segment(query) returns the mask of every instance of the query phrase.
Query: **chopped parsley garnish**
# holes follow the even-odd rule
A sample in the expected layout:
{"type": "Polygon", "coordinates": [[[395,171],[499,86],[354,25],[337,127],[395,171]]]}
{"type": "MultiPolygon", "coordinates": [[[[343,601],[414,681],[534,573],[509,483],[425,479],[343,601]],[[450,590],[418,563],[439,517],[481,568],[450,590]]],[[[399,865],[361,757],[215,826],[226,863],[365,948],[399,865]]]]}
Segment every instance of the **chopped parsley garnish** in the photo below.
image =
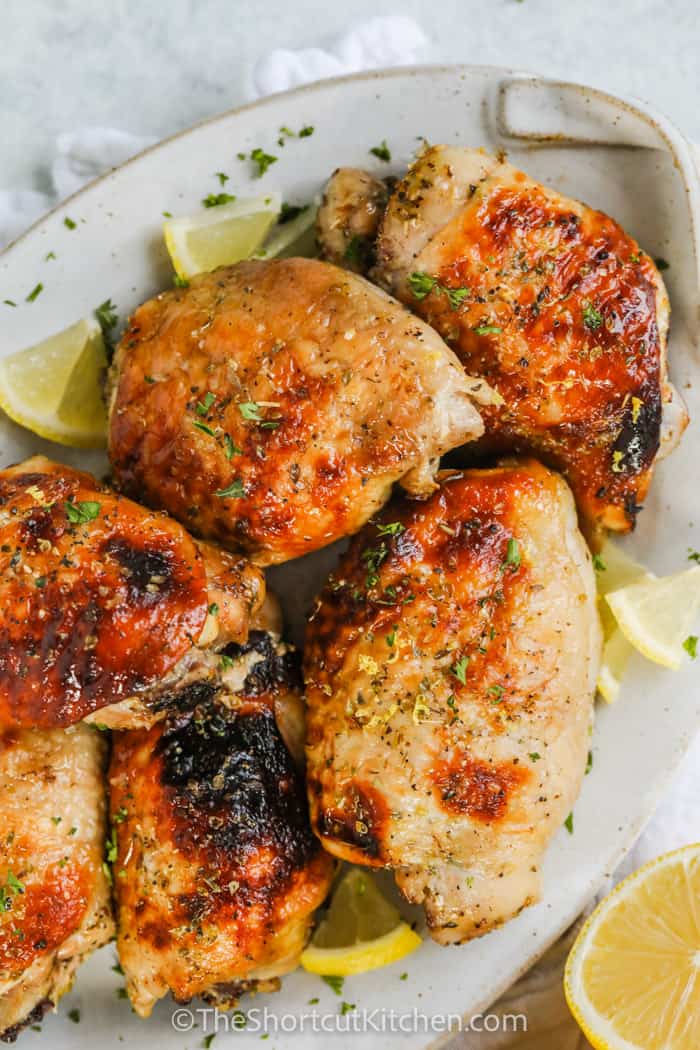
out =
{"type": "Polygon", "coordinates": [[[216,395],[208,391],[201,400],[197,403],[195,408],[196,412],[199,416],[206,416],[206,415],[216,400],[216,395]]]}
{"type": "Polygon", "coordinates": [[[397,628],[395,626],[390,633],[386,635],[386,642],[389,647],[393,647],[395,644],[398,632],[397,628]]]}
{"type": "Polygon", "coordinates": [[[501,566],[502,572],[509,568],[514,572],[520,567],[521,561],[521,556],[520,547],[517,539],[511,537],[508,541],[505,560],[501,566]]]}
{"type": "Polygon", "coordinates": [[[344,252],[344,259],[361,267],[365,268],[369,266],[372,259],[373,247],[371,238],[361,235],[354,235],[348,243],[344,252]]]}
{"type": "Polygon", "coordinates": [[[587,756],[587,761],[585,771],[585,775],[588,775],[593,767],[593,752],[589,749],[587,756]]]}
{"type": "Polygon", "coordinates": [[[39,576],[35,582],[35,586],[39,589],[45,588],[47,581],[47,576],[39,576]]]}
{"type": "Polygon", "coordinates": [[[481,336],[495,334],[500,334],[502,330],[501,326],[491,325],[481,325],[477,326],[472,329],[476,335],[481,336]]]}
{"type": "Polygon", "coordinates": [[[318,997],[313,997],[308,1001],[308,1005],[314,1005],[318,1004],[320,1000],[319,999],[318,997]]]}
{"type": "Polygon", "coordinates": [[[540,760],[541,756],[538,752],[533,752],[529,753],[529,759],[533,762],[540,760]]]}
{"type": "Polygon", "coordinates": [[[444,285],[440,285],[441,290],[447,297],[450,307],[454,310],[458,309],[469,295],[469,289],[466,287],[462,287],[452,288],[444,285]]]}
{"type": "Polygon", "coordinates": [[[494,684],[488,687],[487,691],[494,699],[493,703],[499,703],[501,700],[505,691],[503,686],[498,684],[494,684]]]}
{"type": "Polygon", "coordinates": [[[240,479],[235,479],[228,487],[216,491],[216,496],[220,498],[241,498],[245,496],[245,489],[243,483],[240,479]]]}
{"type": "Polygon", "coordinates": [[[229,180],[229,176],[223,172],[216,172],[215,175],[219,181],[221,186],[224,186],[227,181],[229,180]]]}
{"type": "Polygon", "coordinates": [[[565,820],[564,825],[569,833],[570,834],[574,834],[574,816],[572,811],[565,820]]]}
{"type": "Polygon", "coordinates": [[[243,419],[250,421],[261,421],[263,418],[260,411],[260,406],[254,402],[245,402],[238,404],[239,411],[243,419]]]}
{"type": "Polygon", "coordinates": [[[184,288],[189,287],[189,283],[190,283],[188,279],[179,275],[180,274],[175,273],[173,278],[173,282],[176,287],[184,288]]]}
{"type": "Polygon", "coordinates": [[[365,548],[361,553],[361,558],[365,565],[367,570],[366,587],[373,587],[378,581],[378,571],[388,555],[388,550],[386,544],[382,543],[375,547],[365,548]]]}
{"type": "Polygon", "coordinates": [[[169,211],[164,211],[161,213],[163,217],[169,218],[173,217],[171,212],[169,211]]]}
{"type": "Polygon", "coordinates": [[[333,991],[337,995],[341,995],[344,983],[344,977],[332,975],[323,975],[322,979],[333,991]]]}
{"type": "Polygon", "coordinates": [[[70,230],[74,230],[78,224],[74,220],[67,216],[63,219],[64,226],[70,230]]]}
{"type": "Polygon", "coordinates": [[[213,616],[218,615],[219,607],[217,603],[211,603],[208,608],[208,613],[213,616]]]}
{"type": "Polygon", "coordinates": [[[281,225],[291,221],[308,210],[309,205],[292,205],[286,202],[283,202],[278,220],[278,224],[281,225]]]}
{"type": "Polygon", "coordinates": [[[461,684],[466,685],[466,672],[469,662],[469,657],[465,655],[453,664],[451,668],[451,672],[458,680],[461,684]]]}
{"type": "Polygon", "coordinates": [[[199,421],[193,421],[193,426],[197,429],[211,437],[215,437],[216,433],[213,429],[206,424],[199,421]]]}
{"type": "Polygon", "coordinates": [[[370,149],[369,153],[382,161],[387,163],[391,161],[391,153],[388,147],[386,140],[384,139],[381,144],[370,149]]]}
{"type": "Polygon", "coordinates": [[[62,816],[52,816],[51,819],[52,823],[57,826],[62,820],[62,816]]]}
{"type": "Polygon", "coordinates": [[[444,285],[435,277],[427,273],[418,271],[411,273],[408,277],[408,283],[411,291],[415,298],[421,301],[434,290],[438,293],[446,294],[450,307],[454,310],[458,309],[470,294],[470,289],[466,287],[458,287],[454,288],[444,285]]]}
{"type": "Polygon", "coordinates": [[[13,893],[18,894],[23,894],[25,891],[25,886],[14,874],[10,869],[7,875],[7,884],[13,893]]]}
{"type": "Polygon", "coordinates": [[[340,1012],[341,1016],[345,1016],[348,1013],[356,1010],[356,1004],[343,1001],[340,1007],[340,1012]]]}
{"type": "Polygon", "coordinates": [[[224,449],[227,460],[231,460],[234,455],[242,454],[243,450],[236,445],[228,433],[224,433],[224,449]]]}
{"type": "Polygon", "coordinates": [[[85,524],[97,518],[100,510],[100,503],[95,501],[81,501],[77,502],[67,502],[64,504],[67,518],[72,524],[85,524]]]}
{"type": "Polygon", "coordinates": [[[77,1008],[73,1008],[69,1010],[67,1016],[73,1023],[78,1024],[81,1019],[80,1010],[77,1008]]]}
{"type": "Polygon", "coordinates": [[[26,302],[34,302],[42,292],[44,287],[43,283],[39,282],[28,294],[26,297],[26,302]]]}
{"type": "Polygon", "coordinates": [[[220,657],[220,669],[224,671],[230,669],[234,665],[234,661],[231,657],[224,653],[222,653],[220,657]]]}
{"type": "Polygon", "coordinates": [[[299,138],[303,138],[311,136],[314,133],[315,127],[310,125],[305,125],[300,129],[299,134],[299,138]]]}
{"type": "Polygon", "coordinates": [[[407,980],[408,976],[408,974],[409,973],[405,972],[400,975],[399,979],[403,981],[407,980]]]}
{"type": "Polygon", "coordinates": [[[113,814],[112,818],[113,822],[117,823],[121,823],[127,818],[128,814],[127,810],[123,805],[113,814]]]}
{"type": "Polygon", "coordinates": [[[607,571],[607,567],[601,555],[596,553],[594,553],[592,557],[592,561],[594,569],[599,572],[607,571]]]}
{"type": "Polygon", "coordinates": [[[223,192],[217,194],[211,193],[202,199],[202,203],[205,208],[210,208],[219,206],[234,202],[236,200],[236,196],[223,192]]]}
{"type": "Polygon", "coordinates": [[[687,637],[683,643],[683,649],[687,652],[691,659],[695,660],[697,657],[697,652],[698,636],[691,635],[687,637]]]}
{"type": "Polygon", "coordinates": [[[656,257],[654,261],[656,267],[659,271],[663,271],[669,269],[670,265],[665,259],[661,257],[656,257]]]}
{"type": "Polygon", "coordinates": [[[252,150],[250,154],[250,158],[257,166],[256,177],[261,178],[271,165],[279,159],[275,156],[267,153],[259,147],[252,150]]]}
{"type": "Polygon", "coordinates": [[[57,260],[56,259],[56,255],[53,251],[49,251],[46,255],[45,257],[45,261],[57,260]]]}
{"type": "Polygon", "coordinates": [[[10,299],[4,299],[3,302],[4,304],[12,307],[16,307],[18,304],[14,301],[10,299]]]}
{"type": "Polygon", "coordinates": [[[688,548],[688,560],[700,564],[700,552],[696,551],[691,548],[688,548]]]}
{"type": "Polygon", "coordinates": [[[393,522],[391,523],[379,524],[376,526],[378,536],[395,536],[399,535],[405,531],[405,526],[399,522],[393,522]]]}
{"type": "Polygon", "coordinates": [[[585,327],[593,332],[602,326],[603,320],[602,314],[590,303],[585,303],[583,309],[583,322],[585,327]]]}
{"type": "Polygon", "coordinates": [[[116,307],[111,301],[111,299],[107,299],[94,310],[94,315],[100,326],[105,343],[109,349],[111,346],[111,338],[113,330],[116,326],[118,320],[116,312],[116,307]]]}
{"type": "Polygon", "coordinates": [[[118,851],[116,829],[113,828],[110,837],[105,844],[105,853],[106,861],[111,864],[115,863],[117,859],[118,851]]]}
{"type": "Polygon", "coordinates": [[[247,1019],[245,1014],[240,1009],[236,1009],[230,1014],[233,1028],[241,1030],[247,1026],[247,1019]]]}
{"type": "Polygon", "coordinates": [[[211,1034],[204,1036],[202,1040],[202,1047],[207,1050],[211,1047],[212,1043],[216,1036],[216,1033],[211,1033],[211,1034]]]}

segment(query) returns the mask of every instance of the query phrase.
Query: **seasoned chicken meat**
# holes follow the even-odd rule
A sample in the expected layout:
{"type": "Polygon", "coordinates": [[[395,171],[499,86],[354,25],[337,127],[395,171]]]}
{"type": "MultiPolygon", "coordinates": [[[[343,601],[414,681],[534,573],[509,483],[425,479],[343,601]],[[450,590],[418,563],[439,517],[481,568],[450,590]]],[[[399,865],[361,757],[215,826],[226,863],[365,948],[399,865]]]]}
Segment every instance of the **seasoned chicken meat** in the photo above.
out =
{"type": "Polygon", "coordinates": [[[67,729],[0,731],[0,965],[0,1040],[12,1041],[24,1025],[38,1021],[69,990],[80,962],[114,935],[109,884],[103,868],[106,815],[104,769],[107,754],[98,730],[83,725],[67,729]]]}
{"type": "Polygon", "coordinates": [[[322,203],[317,216],[316,235],[322,258],[357,273],[367,273],[374,260],[374,245],[380,221],[385,210],[388,196],[387,184],[364,170],[352,168],[339,168],[332,175],[325,188],[322,203]]]}
{"type": "Polygon", "coordinates": [[[468,372],[485,377],[503,397],[503,405],[486,408],[484,418],[489,449],[533,452],[563,472],[570,483],[588,532],[631,529],[646,494],[663,437],[664,452],[671,448],[687,423],[683,406],[667,378],[665,357],[670,304],[656,265],[611,218],[543,186],[483,151],[437,146],[426,150],[393,192],[379,233],[375,275],[391,292],[431,323],[455,350],[468,372]]]}
{"type": "Polygon", "coordinates": [[[171,518],[142,508],[97,482],[91,475],[36,457],[0,473],[0,727],[46,728],[69,725],[87,717],[113,727],[144,724],[168,706],[172,684],[214,674],[219,661],[215,651],[229,642],[245,642],[250,619],[264,600],[264,582],[259,572],[243,561],[204,543],[197,543],[171,518]]]}
{"type": "Polygon", "coordinates": [[[430,493],[439,455],[483,433],[475,402],[487,402],[492,394],[484,381],[467,378],[453,354],[429,327],[361,278],[314,259],[247,261],[193,278],[188,287],[166,292],[140,307],[130,321],[114,360],[110,426],[110,455],[120,488],[172,513],[196,533],[250,554],[260,565],[279,562],[304,554],[357,530],[387,499],[394,481],[420,497],[430,493]]]}
{"type": "Polygon", "coordinates": [[[328,892],[334,864],[311,833],[301,771],[284,740],[300,738],[300,679],[295,656],[266,633],[254,632],[248,645],[227,648],[225,683],[199,683],[199,703],[148,730],[115,734],[110,776],[112,817],[117,846],[115,869],[119,955],[132,1005],[139,1015],[148,1017],[155,1002],[169,991],[180,1002],[199,996],[221,1008],[232,1007],[246,989],[271,990],[279,986],[278,978],[295,967],[309,932],[312,914],[328,892]]]}
{"type": "Polygon", "coordinates": [[[313,826],[328,851],[354,863],[393,869],[397,884],[410,902],[424,905],[431,936],[442,944],[465,941],[493,929],[539,898],[541,861],[546,845],[571,810],[586,766],[599,647],[594,575],[589,554],[578,528],[573,499],[563,479],[532,460],[444,475],[439,490],[425,503],[395,500],[356,537],[321,596],[309,624],[304,666],[307,706],[307,779],[313,826]]]}

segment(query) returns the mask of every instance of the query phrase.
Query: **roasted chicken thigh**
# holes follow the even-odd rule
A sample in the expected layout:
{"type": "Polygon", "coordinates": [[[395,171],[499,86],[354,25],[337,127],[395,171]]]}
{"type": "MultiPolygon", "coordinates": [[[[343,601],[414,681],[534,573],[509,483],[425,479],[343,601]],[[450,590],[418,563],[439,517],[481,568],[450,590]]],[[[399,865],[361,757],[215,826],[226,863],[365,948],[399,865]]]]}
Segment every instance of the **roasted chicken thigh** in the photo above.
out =
{"type": "Polygon", "coordinates": [[[578,528],[573,498],[562,478],[532,460],[443,475],[440,488],[426,503],[396,499],[356,537],[321,596],[309,624],[304,666],[308,720],[307,779],[313,826],[328,851],[350,862],[393,869],[398,886],[411,902],[424,905],[431,935],[442,944],[461,942],[487,932],[539,898],[542,854],[572,808],[586,766],[599,647],[594,576],[590,556],[578,528]]]}
{"type": "Polygon", "coordinates": [[[367,281],[316,259],[289,259],[242,263],[193,278],[188,287],[165,292],[137,309],[114,358],[110,424],[110,453],[117,482],[124,491],[168,511],[197,533],[249,554],[258,564],[271,564],[302,555],[356,531],[386,500],[395,481],[419,497],[431,493],[438,459],[445,451],[481,435],[483,427],[474,403],[487,403],[492,395],[484,380],[471,380],[435,332],[367,281]]]}
{"type": "Polygon", "coordinates": [[[311,833],[301,770],[293,756],[303,735],[299,669],[294,655],[267,633],[255,632],[246,646],[231,646],[226,650],[224,682],[198,684],[199,703],[148,730],[115,734],[111,770],[111,812],[117,846],[115,868],[119,954],[133,1008],[142,1016],[149,1016],[154,1003],[169,991],[181,1002],[198,995],[222,1008],[232,1007],[246,989],[274,990],[279,976],[295,968],[309,932],[312,914],[328,892],[334,864],[311,833]]]}
{"type": "Polygon", "coordinates": [[[167,707],[172,684],[212,675],[219,661],[216,651],[228,643],[246,641],[250,617],[264,601],[264,582],[259,572],[243,561],[204,543],[194,541],[181,525],[162,514],[148,511],[97,482],[91,475],[36,457],[0,473],[0,727],[45,728],[68,725],[89,717],[111,727],[145,724],[167,707]]]}
{"type": "Polygon", "coordinates": [[[573,489],[582,519],[591,535],[602,528],[629,531],[645,497],[661,445],[668,450],[681,434],[686,421],[683,405],[667,379],[666,352],[669,306],[664,284],[651,258],[609,217],[537,183],[522,172],[480,150],[435,146],[424,151],[391,195],[377,240],[375,278],[436,328],[457,353],[469,373],[485,377],[503,398],[502,404],[485,408],[486,445],[490,450],[532,451],[563,472],[573,489]]]}
{"type": "Polygon", "coordinates": [[[97,729],[78,725],[67,730],[25,731],[5,730],[0,732],[0,997],[0,1039],[11,1042],[24,1025],[38,1020],[70,989],[77,967],[86,957],[112,937],[113,929],[109,884],[103,867],[106,820],[104,769],[107,751],[97,729]]]}

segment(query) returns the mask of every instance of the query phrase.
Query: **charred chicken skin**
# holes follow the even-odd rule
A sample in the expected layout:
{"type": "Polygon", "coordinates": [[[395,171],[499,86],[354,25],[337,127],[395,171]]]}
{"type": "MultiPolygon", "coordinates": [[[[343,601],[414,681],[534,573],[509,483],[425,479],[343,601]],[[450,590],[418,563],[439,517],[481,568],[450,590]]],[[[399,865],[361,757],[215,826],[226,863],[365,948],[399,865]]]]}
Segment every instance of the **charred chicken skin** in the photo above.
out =
{"type": "Polygon", "coordinates": [[[312,914],[327,894],[334,866],[310,829],[302,772],[292,755],[301,734],[300,678],[295,656],[266,632],[254,632],[246,645],[227,648],[225,683],[197,683],[198,703],[189,698],[182,714],[174,714],[148,731],[133,731],[115,735],[110,777],[112,818],[117,842],[115,889],[117,905],[119,955],[132,1005],[138,1014],[148,1017],[155,1002],[169,991],[180,1002],[198,996],[222,1008],[232,1007],[246,989],[272,990],[280,985],[277,977],[295,968],[309,932],[312,914]]]}
{"type": "Polygon", "coordinates": [[[3,816],[0,837],[0,1039],[12,1041],[24,1025],[38,1021],[70,989],[76,969],[87,956],[112,938],[113,928],[109,885],[103,867],[106,820],[104,769],[107,751],[98,731],[85,725],[64,730],[30,731],[3,730],[0,734],[0,804],[3,816]]]}
{"type": "Polygon", "coordinates": [[[137,309],[118,348],[114,364],[110,422],[110,455],[120,489],[170,512],[197,533],[249,554],[259,565],[281,562],[315,550],[356,531],[387,499],[395,481],[417,496],[432,492],[437,461],[444,452],[480,435],[483,428],[474,402],[487,403],[493,395],[484,381],[466,377],[456,358],[432,329],[363,279],[319,260],[288,259],[242,263],[193,278],[188,287],[165,292],[137,309]]]}
{"type": "Polygon", "coordinates": [[[547,843],[571,810],[586,766],[599,647],[594,575],[588,550],[579,531],[573,499],[562,478],[528,460],[444,476],[439,490],[425,503],[396,499],[356,537],[322,594],[309,624],[304,666],[307,706],[307,779],[313,826],[327,850],[340,858],[363,865],[393,869],[398,886],[411,902],[424,905],[431,935],[440,944],[457,943],[484,934],[539,898],[541,859],[547,843]]]}
{"type": "Polygon", "coordinates": [[[113,727],[147,723],[167,706],[173,682],[214,674],[219,660],[214,651],[231,641],[245,642],[250,618],[264,600],[264,583],[259,572],[240,559],[193,540],[179,524],[160,513],[150,512],[96,482],[91,475],[37,457],[0,472],[0,598],[4,614],[0,628],[0,727],[47,728],[70,725],[87,717],[113,727]]]}
{"type": "Polygon", "coordinates": [[[539,184],[515,168],[479,150],[435,146],[425,151],[392,193],[378,236],[375,278],[437,329],[470,372],[488,379],[504,401],[483,410],[489,450],[532,451],[563,472],[572,487],[587,532],[630,530],[648,489],[661,444],[668,452],[687,423],[683,406],[667,378],[666,353],[669,305],[662,279],[651,258],[609,217],[539,184]]]}

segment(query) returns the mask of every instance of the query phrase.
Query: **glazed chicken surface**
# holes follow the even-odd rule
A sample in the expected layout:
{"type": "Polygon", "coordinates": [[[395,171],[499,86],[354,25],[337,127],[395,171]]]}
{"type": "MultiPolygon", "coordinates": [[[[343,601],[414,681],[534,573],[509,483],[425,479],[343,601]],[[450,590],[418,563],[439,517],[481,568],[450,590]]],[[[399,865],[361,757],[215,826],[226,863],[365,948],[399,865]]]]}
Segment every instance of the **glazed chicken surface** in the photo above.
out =
{"type": "Polygon", "coordinates": [[[85,958],[111,938],[113,931],[109,885],[103,869],[106,815],[104,769],[107,751],[98,731],[83,725],[68,729],[0,731],[0,808],[3,816],[0,828],[0,1039],[12,1042],[22,1027],[40,1020],[71,986],[76,969],[85,958]]]}
{"type": "Polygon", "coordinates": [[[461,359],[468,372],[486,378],[504,400],[483,410],[487,447],[492,451],[531,451],[562,471],[569,481],[588,532],[630,530],[647,492],[661,443],[668,452],[687,423],[684,407],[667,378],[665,355],[670,306],[660,273],[648,255],[610,217],[545,187],[511,166],[480,150],[435,146],[424,151],[391,195],[377,241],[375,278],[436,328],[461,359]]]}
{"type": "Polygon", "coordinates": [[[47,728],[69,725],[87,717],[113,727],[141,725],[164,713],[175,685],[216,673],[218,650],[228,643],[246,641],[250,618],[263,602],[265,590],[261,574],[245,562],[202,542],[195,542],[181,525],[161,514],[146,510],[97,482],[91,475],[36,457],[0,473],[0,727],[47,728]]]}
{"type": "Polygon", "coordinates": [[[279,986],[278,977],[295,968],[309,933],[312,914],[327,894],[334,865],[310,829],[302,770],[292,755],[303,757],[303,719],[298,662],[287,648],[266,632],[253,632],[246,646],[228,646],[224,682],[198,684],[199,703],[146,731],[136,730],[115,735],[110,775],[112,820],[117,842],[115,889],[117,905],[119,955],[132,1005],[139,1015],[148,1017],[155,1002],[169,991],[180,1002],[199,996],[223,1009],[232,1007],[245,990],[273,990],[279,986]]]}
{"type": "Polygon", "coordinates": [[[132,317],[114,359],[110,422],[110,454],[119,488],[171,513],[196,533],[248,553],[259,565],[279,562],[308,553],[356,531],[386,500],[395,481],[418,497],[431,493],[439,455],[483,433],[475,403],[488,403],[493,396],[486,383],[466,376],[456,358],[432,329],[363,279],[317,259],[248,261],[193,278],[188,287],[168,291],[142,305],[132,317]]]}
{"type": "Polygon", "coordinates": [[[426,503],[395,500],[356,537],[322,594],[309,623],[304,665],[307,705],[307,779],[313,826],[328,851],[351,862],[390,869],[407,900],[424,906],[431,936],[441,944],[456,943],[484,934],[539,899],[541,861],[548,842],[570,812],[586,766],[600,639],[591,559],[578,528],[574,501],[563,479],[533,460],[508,461],[492,469],[442,475],[440,488],[426,503]]]}

